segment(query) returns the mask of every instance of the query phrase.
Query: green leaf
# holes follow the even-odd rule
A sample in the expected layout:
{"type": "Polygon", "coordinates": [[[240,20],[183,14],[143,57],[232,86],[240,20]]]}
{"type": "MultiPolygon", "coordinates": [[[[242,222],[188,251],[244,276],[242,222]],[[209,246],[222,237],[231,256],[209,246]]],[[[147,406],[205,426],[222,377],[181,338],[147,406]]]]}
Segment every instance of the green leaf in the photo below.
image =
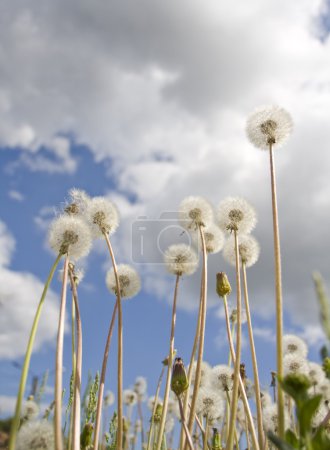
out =
{"type": "Polygon", "coordinates": [[[294,448],[298,449],[299,447],[299,440],[296,435],[292,430],[288,429],[285,433],[285,441],[289,444],[293,446],[294,448]]]}
{"type": "Polygon", "coordinates": [[[305,435],[310,431],[311,427],[311,423],[312,417],[316,411],[321,401],[322,397],[322,395],[317,395],[307,400],[306,400],[301,407],[301,408],[298,409],[297,413],[300,429],[302,434],[305,435]]]}
{"type": "Polygon", "coordinates": [[[312,446],[313,450],[321,450],[330,449],[330,440],[327,436],[325,430],[322,428],[318,428],[312,439],[312,446]]]}
{"type": "Polygon", "coordinates": [[[277,448],[281,450],[294,450],[298,447],[294,447],[290,444],[284,441],[279,437],[272,432],[268,432],[267,435],[271,442],[276,445],[277,448]]]}

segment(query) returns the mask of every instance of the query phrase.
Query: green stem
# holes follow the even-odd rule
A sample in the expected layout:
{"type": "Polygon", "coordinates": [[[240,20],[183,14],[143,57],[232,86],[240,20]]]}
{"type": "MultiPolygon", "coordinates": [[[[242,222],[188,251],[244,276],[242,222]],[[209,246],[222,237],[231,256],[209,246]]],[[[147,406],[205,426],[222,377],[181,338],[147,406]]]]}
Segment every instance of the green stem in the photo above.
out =
{"type": "MultiPolygon", "coordinates": [[[[275,284],[276,306],[276,333],[277,355],[277,375],[278,379],[282,379],[283,375],[283,350],[282,346],[283,334],[283,313],[281,263],[280,241],[278,217],[277,198],[276,186],[275,169],[272,144],[270,142],[269,147],[271,180],[272,205],[273,225],[274,245],[275,267],[275,284]]],[[[279,435],[283,440],[284,434],[284,395],[280,383],[277,383],[277,394],[278,416],[278,425],[279,435]]]]}
{"type": "Polygon", "coordinates": [[[228,435],[227,450],[233,450],[234,442],[234,434],[236,421],[237,411],[238,396],[240,373],[241,349],[241,292],[240,269],[239,252],[238,243],[237,232],[238,231],[234,230],[235,247],[236,261],[236,282],[237,304],[237,327],[236,350],[236,356],[234,366],[234,378],[232,394],[230,418],[228,435]]]}
{"type": "Polygon", "coordinates": [[[68,269],[69,260],[66,254],[64,264],[62,286],[60,310],[58,326],[56,356],[55,379],[55,398],[54,421],[55,446],[56,450],[63,450],[62,429],[62,407],[63,393],[62,389],[63,371],[63,352],[64,330],[65,320],[66,298],[67,287],[68,269]]]}
{"type": "Polygon", "coordinates": [[[161,384],[165,369],[165,365],[163,365],[158,381],[154,402],[151,418],[150,422],[150,426],[148,436],[147,446],[146,450],[150,450],[151,438],[152,432],[156,433],[155,432],[153,424],[154,424],[154,416],[156,411],[159,395],[161,384]]]}
{"type": "Polygon", "coordinates": [[[163,403],[162,414],[159,429],[159,433],[158,437],[156,450],[160,450],[161,448],[165,426],[170,389],[172,368],[173,363],[174,345],[174,338],[176,318],[176,309],[178,289],[179,282],[180,278],[180,274],[177,274],[176,278],[172,311],[171,329],[170,336],[170,344],[168,360],[167,374],[165,388],[163,403]]]}
{"type": "Polygon", "coordinates": [[[17,434],[20,422],[21,409],[23,397],[25,390],[28,373],[33,346],[39,322],[45,298],[49,287],[57,267],[60,260],[63,255],[59,254],[56,259],[50,271],[44,287],[34,319],[30,334],[22,370],[19,387],[16,403],[15,413],[12,421],[9,445],[9,450],[13,450],[15,449],[17,434]]]}

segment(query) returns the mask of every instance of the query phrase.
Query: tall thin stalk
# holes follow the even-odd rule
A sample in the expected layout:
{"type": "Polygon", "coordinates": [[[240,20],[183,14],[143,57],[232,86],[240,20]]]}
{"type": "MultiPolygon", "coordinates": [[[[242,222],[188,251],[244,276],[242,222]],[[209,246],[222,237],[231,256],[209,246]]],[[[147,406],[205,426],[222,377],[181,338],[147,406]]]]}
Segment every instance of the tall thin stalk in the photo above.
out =
{"type": "MultiPolygon", "coordinates": [[[[75,304],[74,299],[72,293],[71,322],[71,340],[72,362],[72,374],[73,380],[75,380],[76,368],[76,360],[75,339],[76,320],[75,311],[75,304]]],[[[68,450],[71,450],[72,446],[73,416],[73,405],[71,406],[70,421],[69,429],[68,444],[68,450]]]]}
{"type": "Polygon", "coordinates": [[[190,450],[194,450],[193,442],[192,439],[191,434],[188,429],[185,419],[182,401],[181,396],[177,396],[178,401],[179,405],[179,409],[180,413],[181,421],[183,427],[186,435],[186,442],[190,449],[190,450]]]}
{"type": "MultiPolygon", "coordinates": [[[[276,183],[274,160],[272,144],[270,141],[269,147],[271,182],[272,208],[274,244],[275,268],[275,284],[276,306],[276,337],[277,359],[277,378],[283,378],[283,350],[282,346],[283,332],[283,316],[282,293],[281,261],[280,242],[278,218],[276,183]]],[[[277,383],[277,394],[278,416],[278,428],[279,436],[283,438],[284,436],[284,395],[280,383],[277,383]]]]}
{"type": "Polygon", "coordinates": [[[94,449],[98,449],[99,438],[99,434],[101,425],[101,421],[103,401],[103,397],[105,384],[105,380],[107,365],[108,358],[112,335],[114,326],[117,309],[117,303],[116,301],[113,311],[109,327],[104,353],[101,372],[99,389],[96,415],[94,433],[94,440],[93,445],[94,449]]]}
{"type": "Polygon", "coordinates": [[[242,264],[243,278],[244,293],[245,307],[246,311],[251,354],[254,380],[254,386],[256,403],[257,415],[258,437],[259,445],[261,449],[263,448],[264,436],[262,421],[262,414],[261,399],[260,386],[256,353],[255,348],[251,318],[249,302],[247,281],[246,266],[245,262],[243,260],[242,264]]]}
{"type": "Polygon", "coordinates": [[[74,380],[74,389],[73,412],[73,428],[72,432],[73,450],[80,450],[80,427],[81,429],[80,421],[81,393],[82,360],[82,327],[79,306],[77,288],[76,282],[74,278],[73,271],[73,267],[69,263],[69,273],[70,281],[74,303],[75,309],[76,326],[77,338],[76,361],[75,373],[74,380]]]}
{"type": "Polygon", "coordinates": [[[175,285],[173,302],[172,311],[171,328],[170,337],[170,345],[168,359],[168,364],[166,380],[164,396],[163,403],[162,414],[160,422],[159,431],[156,450],[160,450],[161,448],[162,442],[165,426],[170,388],[174,349],[174,338],[176,318],[176,309],[178,289],[179,282],[181,274],[177,274],[176,279],[175,285]]]}
{"type": "MultiPolygon", "coordinates": [[[[248,419],[249,426],[252,439],[253,446],[255,450],[263,450],[259,448],[257,437],[255,430],[254,425],[252,414],[250,408],[246,394],[244,384],[240,375],[239,376],[239,384],[240,392],[244,407],[245,413],[248,419]]],[[[223,297],[225,313],[226,327],[229,344],[230,350],[234,364],[235,364],[236,357],[234,347],[233,340],[231,334],[230,324],[229,317],[227,301],[227,297],[225,294],[223,297]]]]}
{"type": "Polygon", "coordinates": [[[32,326],[27,347],[23,364],[22,369],[19,387],[16,403],[15,412],[12,422],[10,435],[9,446],[9,450],[14,450],[15,448],[18,428],[19,428],[22,402],[26,386],[26,383],[29,369],[33,346],[39,322],[45,298],[49,287],[59,262],[63,254],[59,254],[56,259],[52,266],[45,284],[37,309],[32,326]]]}
{"type": "Polygon", "coordinates": [[[146,450],[150,450],[151,440],[152,430],[153,432],[154,416],[156,411],[159,394],[162,381],[165,369],[165,365],[163,365],[158,381],[155,396],[153,408],[151,417],[149,430],[148,434],[148,438],[146,450]]]}
{"type": "Polygon", "coordinates": [[[56,450],[63,450],[62,432],[62,389],[63,367],[63,351],[64,331],[65,317],[66,301],[67,287],[68,271],[69,259],[67,254],[66,254],[64,263],[63,274],[61,298],[60,312],[58,326],[56,358],[55,377],[55,399],[54,420],[54,424],[55,446],[56,450]]]}
{"type": "Polygon", "coordinates": [[[240,374],[241,350],[241,291],[240,270],[239,251],[238,247],[238,243],[237,230],[234,230],[235,247],[236,261],[236,283],[237,305],[237,324],[236,347],[236,356],[234,366],[234,380],[232,393],[231,406],[230,418],[228,436],[227,446],[227,450],[232,450],[234,445],[234,435],[237,412],[238,395],[240,374]]]}
{"type": "Polygon", "coordinates": [[[103,233],[109,251],[113,266],[116,284],[116,292],[118,312],[118,349],[117,372],[117,412],[118,416],[117,439],[117,450],[122,450],[123,438],[123,405],[122,401],[123,383],[123,327],[122,316],[121,293],[118,272],[113,250],[111,244],[109,237],[107,233],[103,233]]]}
{"type": "Polygon", "coordinates": [[[198,394],[201,377],[201,368],[203,356],[204,346],[205,330],[206,318],[207,296],[207,255],[204,234],[202,227],[203,226],[199,226],[199,230],[201,239],[202,247],[203,260],[202,277],[202,294],[201,298],[200,319],[200,333],[199,344],[196,367],[194,387],[191,402],[191,406],[188,424],[189,433],[192,433],[193,425],[195,417],[197,396],[198,394]]]}

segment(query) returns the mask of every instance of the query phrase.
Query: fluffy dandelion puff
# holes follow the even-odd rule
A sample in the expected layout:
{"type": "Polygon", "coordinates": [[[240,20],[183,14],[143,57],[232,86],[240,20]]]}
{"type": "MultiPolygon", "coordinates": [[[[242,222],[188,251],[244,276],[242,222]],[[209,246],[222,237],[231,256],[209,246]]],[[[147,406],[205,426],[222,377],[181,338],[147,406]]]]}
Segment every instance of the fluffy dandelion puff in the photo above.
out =
{"type": "Polygon", "coordinates": [[[30,421],[23,425],[19,430],[17,439],[16,450],[55,450],[54,441],[54,429],[53,425],[51,421],[41,420],[43,421],[30,421]]]}
{"type": "MultiPolygon", "coordinates": [[[[266,431],[272,431],[273,433],[277,433],[278,431],[278,409],[277,404],[272,404],[268,406],[266,406],[263,410],[263,421],[264,427],[266,431]]],[[[284,420],[285,429],[287,429],[289,425],[289,417],[287,411],[285,409],[284,420]]]]}
{"type": "Polygon", "coordinates": [[[175,424],[175,421],[173,417],[168,417],[166,420],[165,424],[165,428],[164,430],[166,434],[170,433],[174,428],[175,424]]]}
{"type": "Polygon", "coordinates": [[[185,244],[176,244],[170,246],[165,252],[164,256],[164,260],[167,270],[171,273],[177,275],[189,275],[193,274],[196,270],[198,265],[198,257],[195,251],[189,246],[185,244]]]}
{"type": "MultiPolygon", "coordinates": [[[[156,397],[154,396],[150,396],[147,402],[147,407],[148,405],[149,410],[153,411],[154,405],[155,405],[156,397]]],[[[162,398],[158,396],[157,401],[157,405],[163,405],[163,400],[162,398]]]]}
{"type": "Polygon", "coordinates": [[[293,354],[298,355],[304,358],[306,358],[308,351],[307,345],[306,344],[302,339],[295,335],[288,334],[283,336],[283,352],[284,356],[289,354],[293,354]]]}
{"type": "MultiPolygon", "coordinates": [[[[121,297],[124,298],[131,298],[135,296],[140,291],[141,287],[141,283],[140,278],[138,274],[135,269],[128,265],[124,264],[117,265],[117,267],[121,297]]],[[[108,271],[106,278],[106,282],[108,289],[116,295],[116,283],[115,274],[113,268],[108,271]]]]}
{"type": "Polygon", "coordinates": [[[137,402],[137,395],[135,391],[130,389],[127,389],[123,391],[123,403],[128,406],[132,406],[136,404],[137,402]]]}
{"type": "Polygon", "coordinates": [[[197,398],[196,407],[196,413],[205,417],[208,416],[208,418],[212,420],[216,420],[223,416],[224,408],[224,404],[223,397],[214,389],[208,386],[204,386],[199,389],[197,398]]]}
{"type": "Polygon", "coordinates": [[[22,413],[22,417],[27,420],[33,420],[37,418],[39,414],[39,407],[37,403],[31,398],[30,398],[23,403],[22,413]]]}
{"type": "Polygon", "coordinates": [[[69,190],[69,200],[67,205],[64,209],[65,212],[70,215],[83,215],[86,209],[87,205],[90,200],[90,196],[84,191],[79,189],[73,188],[69,190]]]}
{"type": "Polygon", "coordinates": [[[271,405],[272,403],[272,398],[270,394],[266,391],[261,391],[260,395],[261,399],[261,404],[262,408],[265,408],[271,405]]]}
{"type": "Polygon", "coordinates": [[[179,207],[179,212],[178,214],[180,223],[185,229],[192,230],[197,230],[201,226],[206,226],[210,225],[213,221],[213,209],[209,202],[203,198],[198,196],[189,196],[182,201],[179,207]]]}
{"type": "MultiPolygon", "coordinates": [[[[245,263],[246,267],[250,267],[256,263],[259,257],[260,251],[260,247],[257,241],[253,236],[249,235],[239,235],[239,254],[242,262],[245,263]]],[[[223,256],[226,261],[234,267],[236,263],[235,242],[233,238],[230,237],[226,242],[223,249],[223,256]]]]}
{"type": "Polygon", "coordinates": [[[228,197],[220,202],[219,206],[218,206],[216,215],[218,224],[221,229],[226,232],[230,232],[235,231],[240,234],[246,234],[250,233],[255,226],[257,221],[256,217],[256,213],[254,209],[245,199],[237,197],[228,197]]]}
{"type": "Polygon", "coordinates": [[[48,239],[50,247],[58,254],[68,254],[72,259],[77,260],[87,255],[90,250],[92,242],[90,230],[88,226],[81,218],[70,215],[62,215],[52,221],[49,231],[48,239]]]}
{"type": "Polygon", "coordinates": [[[308,375],[308,366],[307,362],[304,357],[301,356],[297,354],[287,354],[283,359],[283,370],[284,376],[288,375],[289,374],[301,374],[308,375]]]}
{"type": "Polygon", "coordinates": [[[315,386],[325,380],[325,374],[321,366],[318,364],[314,362],[308,362],[308,377],[311,382],[313,386],[315,386]]]}
{"type": "Polygon", "coordinates": [[[315,428],[319,427],[322,423],[326,417],[329,411],[329,407],[323,402],[322,401],[320,405],[314,414],[312,420],[312,426],[315,428]]]}
{"type": "MultiPolygon", "coordinates": [[[[203,229],[206,249],[206,253],[217,253],[221,251],[223,247],[224,243],[224,233],[220,230],[218,226],[212,223],[203,229]]],[[[196,232],[192,234],[192,238],[197,247],[201,250],[202,246],[200,234],[196,232]]]]}
{"type": "Polygon", "coordinates": [[[143,397],[145,394],[147,390],[147,381],[145,377],[144,377],[141,376],[136,378],[134,386],[134,390],[138,396],[139,397],[143,397]]]}
{"type": "Polygon", "coordinates": [[[210,374],[210,385],[216,389],[221,391],[225,393],[231,390],[233,386],[233,369],[226,365],[217,365],[212,368],[210,374]]]}
{"type": "Polygon", "coordinates": [[[292,119],[289,113],[284,109],[274,105],[274,106],[263,107],[259,108],[248,117],[246,129],[247,135],[252,144],[258,148],[264,149],[268,149],[270,144],[280,147],[285,143],[292,131],[293,125],[292,119]]]}
{"type": "Polygon", "coordinates": [[[324,380],[319,383],[316,387],[316,392],[322,395],[325,400],[329,401],[330,399],[330,380],[326,378],[324,380]]]}
{"type": "Polygon", "coordinates": [[[104,233],[111,234],[115,232],[119,224],[119,216],[117,208],[111,201],[104,197],[94,197],[88,202],[86,210],[86,219],[89,224],[90,225],[93,237],[97,238],[102,237],[104,233]]]}
{"type": "MultiPolygon", "coordinates": [[[[211,370],[211,366],[206,362],[202,361],[201,367],[201,371],[200,386],[205,386],[209,384],[211,370]]],[[[195,382],[195,378],[197,365],[197,361],[194,361],[193,365],[192,366],[192,374],[191,383],[194,384],[195,382]]]]}
{"type": "Polygon", "coordinates": [[[111,391],[107,391],[104,398],[104,402],[105,406],[109,407],[110,406],[115,403],[115,396],[113,392],[111,391]]]}

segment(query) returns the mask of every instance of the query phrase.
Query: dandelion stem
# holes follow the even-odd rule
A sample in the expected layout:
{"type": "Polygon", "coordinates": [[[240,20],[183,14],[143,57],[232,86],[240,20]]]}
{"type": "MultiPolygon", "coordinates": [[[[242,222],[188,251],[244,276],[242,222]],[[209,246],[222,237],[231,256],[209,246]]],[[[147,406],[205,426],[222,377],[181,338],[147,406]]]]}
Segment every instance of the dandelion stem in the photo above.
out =
{"type": "MultiPolygon", "coordinates": [[[[75,380],[76,366],[76,362],[75,341],[75,320],[76,322],[75,315],[75,304],[74,299],[72,294],[72,299],[71,320],[71,331],[72,359],[72,372],[73,380],[75,380]]],[[[70,422],[69,430],[68,443],[68,450],[71,450],[72,446],[72,441],[73,419],[73,412],[72,407],[71,405],[70,422]]]]}
{"type": "Polygon", "coordinates": [[[15,410],[15,414],[12,421],[9,445],[9,450],[14,450],[15,448],[17,433],[20,423],[21,407],[26,385],[32,351],[35,338],[45,298],[49,287],[57,267],[62,256],[62,254],[59,254],[56,259],[50,271],[43,290],[38,306],[34,319],[30,334],[22,370],[16,404],[15,410]]]}
{"type": "MultiPolygon", "coordinates": [[[[240,392],[244,407],[248,420],[251,436],[254,449],[258,450],[259,448],[257,437],[254,426],[253,418],[251,412],[246,394],[244,385],[241,377],[239,374],[239,384],[240,392]]],[[[227,297],[225,294],[223,297],[225,313],[226,325],[228,339],[231,353],[234,364],[236,359],[233,341],[232,339],[230,325],[227,301],[227,297]]]]}
{"type": "MultiPolygon", "coordinates": [[[[281,263],[280,242],[278,218],[277,198],[276,185],[275,170],[273,153],[272,142],[269,146],[271,181],[272,207],[274,243],[275,267],[275,283],[276,305],[276,329],[277,363],[277,376],[280,380],[283,376],[283,350],[282,346],[283,332],[283,317],[282,294],[281,263]]],[[[284,395],[280,383],[277,383],[277,394],[278,416],[278,427],[279,435],[282,439],[284,436],[284,395]]]]}
{"type": "Polygon", "coordinates": [[[208,440],[209,422],[209,418],[207,414],[205,422],[205,430],[203,438],[203,450],[207,450],[208,448],[208,440]]]}
{"type": "Polygon", "coordinates": [[[256,402],[257,416],[258,436],[258,440],[260,448],[263,448],[264,435],[263,431],[262,418],[262,414],[261,399],[257,360],[254,341],[252,325],[250,310],[248,292],[247,280],[246,267],[246,263],[242,262],[243,277],[244,293],[245,306],[247,318],[249,337],[251,353],[253,370],[254,382],[254,386],[256,402]]]}
{"type": "Polygon", "coordinates": [[[237,305],[237,324],[236,347],[236,356],[234,366],[234,377],[232,394],[231,405],[229,428],[227,446],[227,450],[232,450],[234,445],[234,433],[236,420],[237,410],[238,396],[240,373],[241,347],[241,292],[240,269],[239,252],[238,245],[238,241],[237,232],[238,231],[234,230],[235,247],[236,261],[236,283],[237,305]]]}
{"type": "Polygon", "coordinates": [[[66,301],[67,287],[68,271],[69,259],[67,254],[66,254],[64,263],[63,274],[61,298],[60,312],[59,316],[57,340],[56,358],[55,377],[55,398],[54,421],[55,446],[57,450],[63,450],[62,431],[62,395],[63,397],[62,389],[63,367],[63,349],[64,331],[65,317],[66,301]]]}
{"type": "Polygon", "coordinates": [[[69,274],[71,286],[75,309],[77,339],[76,365],[74,374],[74,389],[73,412],[73,430],[72,434],[73,446],[73,450],[80,450],[80,417],[81,395],[81,386],[82,364],[82,327],[79,306],[77,288],[76,282],[73,275],[73,268],[71,264],[69,264],[69,274]]]}
{"type": "Polygon", "coordinates": [[[196,405],[197,398],[201,377],[201,368],[203,356],[204,346],[205,330],[206,318],[207,296],[207,256],[204,233],[201,225],[199,229],[201,239],[202,247],[203,258],[202,279],[202,291],[200,313],[200,334],[196,368],[195,375],[195,379],[193,392],[191,402],[191,406],[188,424],[188,429],[190,433],[192,432],[194,419],[195,419],[196,405]]]}
{"type": "Polygon", "coordinates": [[[186,445],[188,445],[190,449],[190,450],[194,450],[194,448],[192,438],[186,423],[184,413],[182,401],[181,396],[177,396],[179,406],[181,421],[183,427],[186,435],[186,445]]]}
{"type": "Polygon", "coordinates": [[[143,418],[142,407],[140,398],[138,398],[137,408],[138,410],[138,415],[141,422],[141,439],[142,445],[144,442],[144,435],[143,418]]]}
{"type": "Polygon", "coordinates": [[[165,365],[163,365],[158,381],[156,391],[154,402],[151,419],[150,424],[150,426],[148,436],[147,446],[146,450],[150,450],[151,438],[153,425],[155,412],[156,412],[157,404],[158,401],[161,384],[165,369],[165,365]]]}
{"type": "Polygon", "coordinates": [[[170,389],[172,368],[173,363],[174,345],[174,338],[176,318],[176,309],[178,289],[179,282],[180,278],[180,274],[177,274],[176,279],[175,285],[173,302],[172,311],[171,328],[170,339],[170,347],[169,351],[167,372],[165,388],[163,403],[162,413],[160,422],[159,431],[156,450],[161,450],[162,438],[164,433],[166,417],[167,413],[168,402],[170,389]]]}
{"type": "Polygon", "coordinates": [[[117,440],[117,450],[122,450],[123,432],[123,407],[122,403],[123,381],[123,334],[122,313],[121,296],[120,285],[116,262],[110,240],[108,234],[103,232],[108,248],[112,262],[116,283],[116,290],[118,313],[118,351],[117,374],[117,411],[118,417],[117,440]]]}

